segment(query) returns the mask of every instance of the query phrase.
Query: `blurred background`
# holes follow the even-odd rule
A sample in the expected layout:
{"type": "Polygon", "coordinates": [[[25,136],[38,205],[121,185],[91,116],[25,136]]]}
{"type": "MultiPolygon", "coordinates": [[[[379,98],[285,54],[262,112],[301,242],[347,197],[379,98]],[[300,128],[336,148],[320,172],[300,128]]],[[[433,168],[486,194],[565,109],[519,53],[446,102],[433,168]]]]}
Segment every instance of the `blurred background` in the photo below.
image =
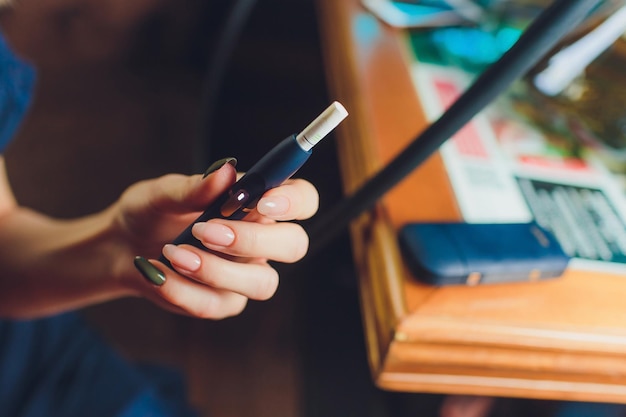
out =
{"type": "MultiPolygon", "coordinates": [[[[39,68],[35,105],[6,155],[10,178],[20,202],[54,216],[69,217],[91,213],[107,206],[133,181],[172,172],[200,172],[214,160],[227,156],[236,156],[243,171],[280,139],[303,128],[329,104],[319,43],[314,0],[263,0],[255,5],[227,65],[211,119],[210,142],[198,159],[198,132],[207,129],[202,86],[218,35],[233,2],[229,0],[21,0],[15,9],[1,13],[0,26],[15,49],[39,68]]],[[[354,271],[348,237],[344,233],[326,250],[294,267],[278,266],[283,277],[277,295],[266,303],[252,303],[241,316],[216,323],[172,315],[142,300],[126,299],[86,309],[85,315],[115,347],[132,360],[164,363],[183,371],[188,379],[190,399],[202,416],[386,416],[414,408],[414,397],[379,392],[372,386],[365,356],[354,271]]],[[[313,181],[321,192],[321,211],[329,207],[342,195],[333,139],[329,136],[299,174],[313,181]]],[[[418,407],[436,407],[438,397],[425,397],[418,407]]]]}
{"type": "MultiPolygon", "coordinates": [[[[257,0],[227,60],[221,81],[210,90],[212,100],[206,100],[207,71],[215,61],[217,42],[234,2],[230,0],[20,0],[15,8],[0,13],[0,26],[15,49],[39,68],[35,103],[6,156],[10,179],[20,203],[61,218],[85,215],[105,208],[132,182],[172,172],[199,173],[213,161],[228,156],[236,156],[243,171],[278,141],[304,127],[334,99],[327,92],[318,29],[315,0],[257,0]]],[[[367,363],[349,235],[345,231],[326,248],[294,266],[277,265],[282,277],[278,294],[268,302],[252,302],[241,316],[216,322],[171,315],[140,299],[125,299],[85,309],[84,314],[111,344],[131,360],[164,363],[185,373],[191,401],[202,416],[239,417],[342,416],[436,416],[443,396],[381,392],[373,386],[367,363]]],[[[333,134],[322,143],[298,175],[310,180],[320,189],[322,214],[343,196],[333,134]]],[[[499,401],[491,415],[513,416],[542,415],[548,402],[499,401]]],[[[480,55],[480,61],[461,61],[465,66],[480,69],[486,63],[480,55]]],[[[460,60],[454,49],[445,50],[447,59],[460,60]]]]}

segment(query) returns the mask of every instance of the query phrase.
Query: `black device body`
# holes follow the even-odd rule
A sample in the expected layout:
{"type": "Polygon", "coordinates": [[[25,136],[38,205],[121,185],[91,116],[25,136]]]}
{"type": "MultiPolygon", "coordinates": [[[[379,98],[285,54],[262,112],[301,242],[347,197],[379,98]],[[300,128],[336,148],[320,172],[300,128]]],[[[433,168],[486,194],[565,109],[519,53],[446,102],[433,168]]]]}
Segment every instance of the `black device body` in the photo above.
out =
{"type": "MultiPolygon", "coordinates": [[[[216,218],[220,218],[232,220],[240,220],[255,208],[258,201],[267,190],[278,186],[293,175],[308,159],[312,153],[312,150],[304,151],[297,142],[296,134],[287,137],[274,147],[247,171],[245,175],[220,196],[193,222],[171,243],[176,245],[188,244],[203,250],[207,249],[192,234],[192,228],[194,224],[216,218]]],[[[159,260],[166,265],[171,268],[171,263],[162,255],[159,260]]]]}
{"type": "Polygon", "coordinates": [[[405,260],[412,274],[416,279],[432,285],[469,285],[510,282],[531,281],[557,277],[563,274],[570,259],[553,235],[535,223],[495,224],[443,223],[416,223],[405,225],[399,232],[400,246],[405,260]]]}

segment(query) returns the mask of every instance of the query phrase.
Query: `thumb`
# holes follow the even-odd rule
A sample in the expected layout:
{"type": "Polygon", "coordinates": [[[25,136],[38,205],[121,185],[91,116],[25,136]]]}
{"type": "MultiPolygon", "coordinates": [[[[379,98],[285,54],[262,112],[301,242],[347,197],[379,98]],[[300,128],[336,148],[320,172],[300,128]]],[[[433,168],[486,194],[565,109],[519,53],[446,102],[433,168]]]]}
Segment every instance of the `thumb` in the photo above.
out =
{"type": "MultiPolygon", "coordinates": [[[[138,206],[149,207],[149,210],[156,214],[160,213],[181,214],[202,210],[236,181],[236,171],[234,167],[237,161],[232,158],[226,158],[211,165],[204,176],[197,175],[189,176],[177,174],[169,174],[143,184],[129,194],[138,206]]],[[[131,207],[135,205],[130,203],[131,207]]]]}
{"type": "Polygon", "coordinates": [[[224,158],[210,165],[202,177],[196,175],[180,180],[180,184],[174,184],[177,180],[173,178],[171,184],[166,181],[163,185],[165,192],[161,194],[162,199],[159,202],[155,201],[155,204],[160,205],[164,210],[173,211],[197,211],[202,210],[226,190],[230,186],[236,181],[237,173],[235,169],[237,161],[235,158],[224,158]]]}

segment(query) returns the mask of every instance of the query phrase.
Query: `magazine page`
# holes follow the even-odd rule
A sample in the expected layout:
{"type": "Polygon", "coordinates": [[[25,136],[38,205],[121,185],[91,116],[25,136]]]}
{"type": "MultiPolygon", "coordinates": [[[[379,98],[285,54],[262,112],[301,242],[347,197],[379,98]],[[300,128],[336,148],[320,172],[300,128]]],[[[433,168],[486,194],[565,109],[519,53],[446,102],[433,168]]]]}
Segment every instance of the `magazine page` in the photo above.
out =
{"type": "MultiPolygon", "coordinates": [[[[504,97],[482,112],[442,146],[440,151],[464,221],[471,223],[509,223],[535,221],[555,235],[566,253],[573,257],[571,268],[626,273],[626,201],[621,177],[611,172],[591,154],[583,158],[569,154],[538,128],[521,117],[516,117],[508,97],[504,97]]],[[[429,119],[434,120],[460,95],[471,81],[471,76],[464,71],[450,67],[417,61],[412,64],[412,73],[416,89],[429,119]]]]}

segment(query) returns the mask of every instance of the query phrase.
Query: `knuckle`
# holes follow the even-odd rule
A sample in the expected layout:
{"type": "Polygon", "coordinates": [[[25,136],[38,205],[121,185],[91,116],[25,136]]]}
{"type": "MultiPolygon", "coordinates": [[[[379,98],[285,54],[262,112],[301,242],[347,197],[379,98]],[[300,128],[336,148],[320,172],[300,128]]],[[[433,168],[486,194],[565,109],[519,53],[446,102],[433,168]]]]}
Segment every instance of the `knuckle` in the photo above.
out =
{"type": "Polygon", "coordinates": [[[218,289],[222,288],[224,284],[224,281],[223,274],[215,272],[208,271],[202,278],[202,282],[209,286],[213,288],[218,289]]]}
{"type": "Polygon", "coordinates": [[[303,235],[302,239],[299,240],[299,244],[298,245],[294,245],[294,251],[293,255],[294,257],[294,261],[297,261],[303,258],[307,254],[309,246],[309,237],[304,230],[302,231],[303,235]]]}
{"type": "Polygon", "coordinates": [[[167,290],[160,293],[163,299],[170,304],[180,309],[186,313],[192,316],[205,319],[219,319],[223,317],[223,313],[222,309],[220,296],[217,294],[207,294],[199,299],[195,299],[192,301],[182,293],[167,290]]]}
{"type": "Polygon", "coordinates": [[[295,262],[303,258],[307,254],[309,246],[309,239],[308,235],[304,229],[300,225],[294,224],[290,224],[294,229],[294,237],[291,241],[291,243],[288,247],[288,251],[286,254],[287,261],[291,262],[295,262]]]}
{"type": "Polygon", "coordinates": [[[234,293],[224,294],[218,296],[212,297],[201,304],[195,309],[194,314],[198,318],[214,320],[219,320],[238,315],[242,313],[247,304],[247,298],[234,293]]]}
{"type": "Polygon", "coordinates": [[[225,261],[221,260],[216,257],[210,262],[204,262],[202,271],[197,278],[198,280],[212,288],[218,289],[222,288],[227,282],[229,272],[227,267],[229,264],[225,261]]]}
{"type": "Polygon", "coordinates": [[[229,312],[223,318],[237,316],[243,312],[247,304],[247,298],[245,297],[238,297],[238,302],[233,303],[231,308],[229,312]]]}
{"type": "MultiPolygon", "coordinates": [[[[185,297],[177,292],[163,291],[161,293],[162,298],[168,303],[180,309],[191,316],[205,318],[210,318],[214,316],[216,311],[215,300],[211,299],[214,297],[204,297],[199,304],[197,301],[191,302],[185,297]]],[[[162,290],[166,290],[164,286],[162,290]]]]}
{"type": "Polygon", "coordinates": [[[278,272],[272,268],[268,265],[267,269],[268,269],[266,276],[260,277],[257,280],[257,285],[253,295],[252,294],[251,298],[259,300],[266,300],[270,298],[275,294],[278,287],[279,279],[278,272]]]}
{"type": "Polygon", "coordinates": [[[194,290],[193,294],[187,291],[181,291],[181,288],[171,288],[167,284],[159,289],[159,293],[161,300],[170,306],[175,307],[186,314],[197,318],[213,320],[218,320],[237,315],[241,313],[245,308],[247,304],[247,297],[230,291],[218,290],[203,291],[202,295],[198,295],[194,290]]]}
{"type": "Polygon", "coordinates": [[[244,223],[239,225],[248,226],[240,228],[237,234],[238,237],[236,241],[237,245],[236,249],[238,254],[244,256],[253,254],[258,252],[258,249],[260,245],[260,240],[259,233],[256,227],[248,227],[252,225],[250,225],[244,223]]]}
{"type": "Polygon", "coordinates": [[[196,317],[204,319],[219,319],[223,317],[223,312],[220,310],[219,305],[218,298],[209,297],[205,297],[203,301],[197,305],[189,308],[188,311],[191,314],[196,317]]]}

